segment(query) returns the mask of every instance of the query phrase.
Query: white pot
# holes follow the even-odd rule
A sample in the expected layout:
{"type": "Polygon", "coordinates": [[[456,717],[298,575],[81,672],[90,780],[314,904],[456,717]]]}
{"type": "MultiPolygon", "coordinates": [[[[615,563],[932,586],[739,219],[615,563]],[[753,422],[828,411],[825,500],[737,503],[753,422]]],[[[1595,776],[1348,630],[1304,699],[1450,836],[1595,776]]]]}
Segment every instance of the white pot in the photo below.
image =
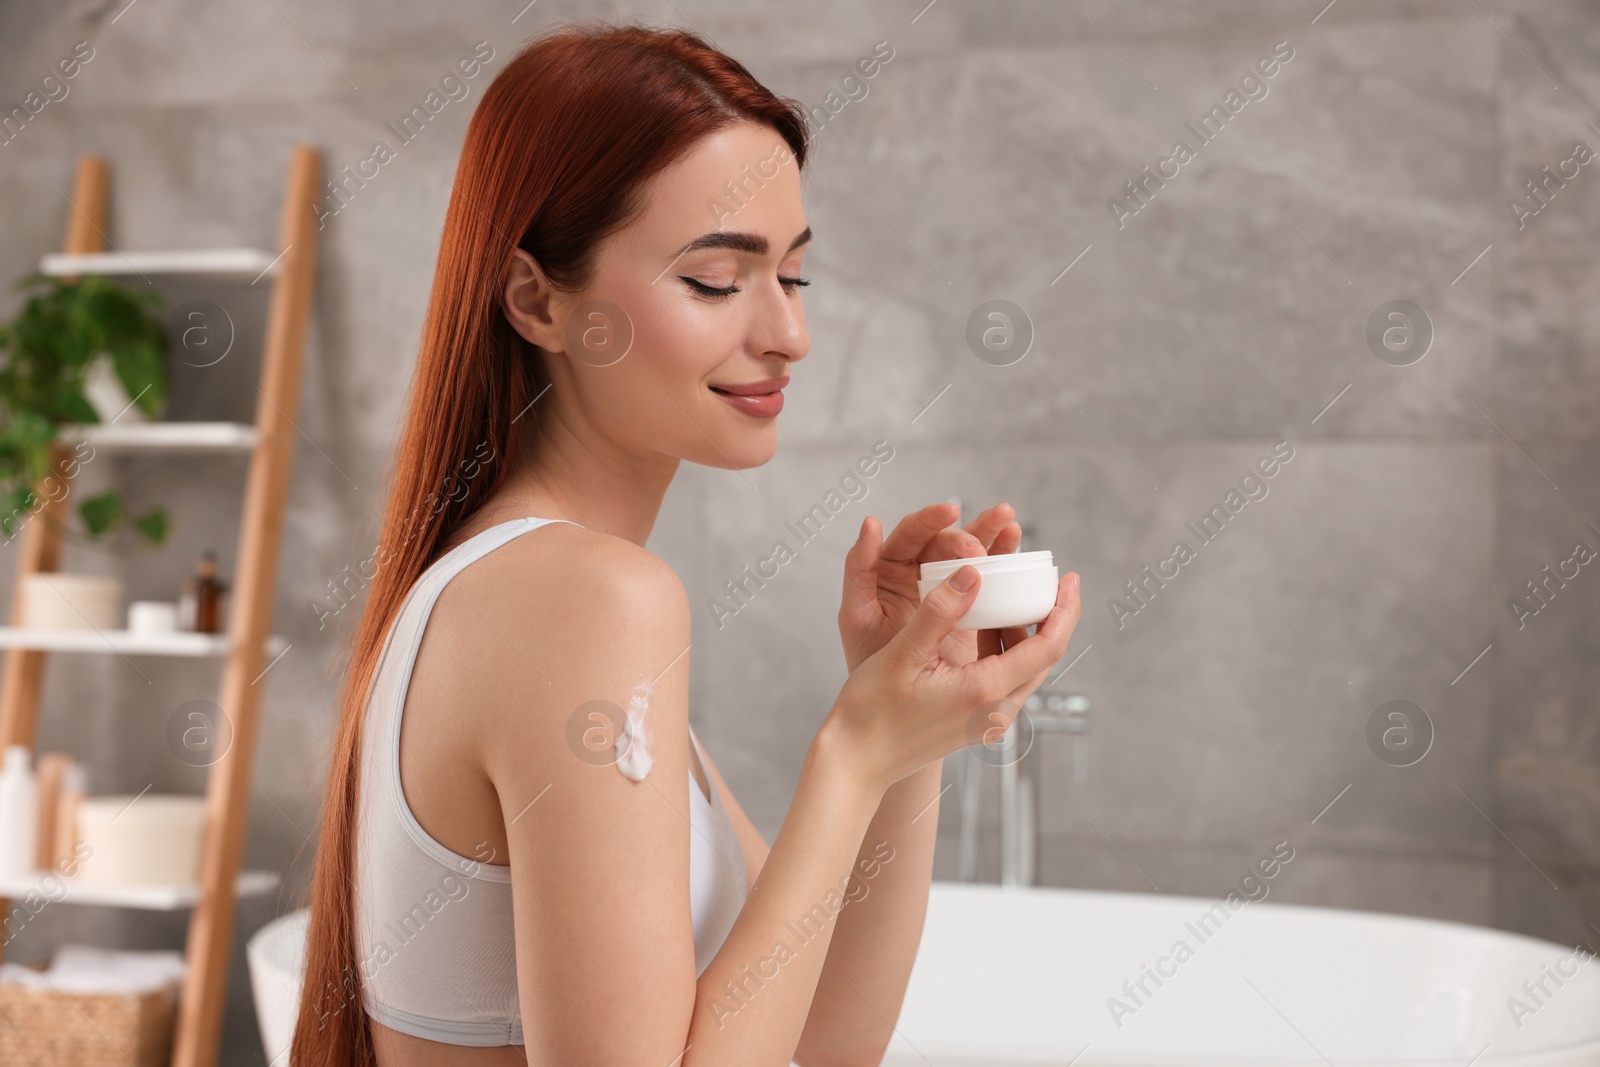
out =
{"type": "Polygon", "coordinates": [[[136,601],[129,604],[127,627],[130,632],[145,634],[156,634],[171,633],[178,630],[178,607],[176,603],[161,601],[136,601]]]}
{"type": "Polygon", "coordinates": [[[121,380],[116,373],[110,353],[102,353],[93,359],[87,367],[84,389],[85,396],[98,415],[101,423],[116,421],[124,423],[147,422],[147,418],[137,406],[132,406],[132,400],[121,380]]]}
{"type": "Polygon", "coordinates": [[[22,576],[20,585],[22,626],[34,628],[87,629],[119,629],[122,624],[121,602],[123,587],[120,578],[66,573],[41,572],[22,576]]]}
{"type": "Polygon", "coordinates": [[[83,798],[77,805],[76,836],[91,849],[74,876],[86,883],[125,885],[194,883],[198,878],[205,809],[204,796],[143,794],[83,798]]]}

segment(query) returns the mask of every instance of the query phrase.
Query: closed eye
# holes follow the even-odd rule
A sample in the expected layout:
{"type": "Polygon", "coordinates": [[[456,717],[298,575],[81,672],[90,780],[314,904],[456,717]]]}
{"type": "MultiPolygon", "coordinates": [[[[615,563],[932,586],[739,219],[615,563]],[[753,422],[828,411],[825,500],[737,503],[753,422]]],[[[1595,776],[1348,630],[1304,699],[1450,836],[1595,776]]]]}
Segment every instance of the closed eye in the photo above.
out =
{"type": "MultiPolygon", "coordinates": [[[[700,295],[719,300],[728,298],[742,290],[737,284],[725,287],[717,287],[709,286],[689,276],[679,276],[692,290],[700,295]]],[[[779,276],[779,282],[787,292],[795,292],[799,287],[811,285],[810,280],[802,277],[790,278],[779,276]]]]}
{"type": "Polygon", "coordinates": [[[704,296],[720,299],[726,298],[740,291],[738,285],[732,285],[725,287],[715,287],[706,285],[689,276],[680,276],[681,280],[685,282],[694,292],[704,296]]]}

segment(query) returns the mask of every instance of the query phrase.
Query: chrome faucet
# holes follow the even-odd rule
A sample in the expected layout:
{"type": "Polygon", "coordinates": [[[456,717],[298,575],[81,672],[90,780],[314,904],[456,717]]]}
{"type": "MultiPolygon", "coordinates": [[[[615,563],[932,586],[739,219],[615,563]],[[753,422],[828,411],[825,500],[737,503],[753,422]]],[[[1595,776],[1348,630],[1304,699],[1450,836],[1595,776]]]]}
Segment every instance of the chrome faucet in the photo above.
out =
{"type": "Polygon", "coordinates": [[[1091,701],[1087,695],[1043,687],[1028,697],[1001,740],[968,746],[960,763],[960,832],[957,874],[959,881],[978,881],[978,848],[984,768],[992,765],[999,769],[1001,850],[999,883],[1003,885],[1037,885],[1040,796],[1044,788],[1038,761],[1038,748],[1043,737],[1055,734],[1070,734],[1073,744],[1072,784],[1080,787],[1088,778],[1088,736],[1091,720],[1091,701]]]}
{"type": "MultiPolygon", "coordinates": [[[[1036,751],[1041,735],[1070,734],[1073,745],[1072,781],[1076,787],[1087,781],[1091,701],[1086,694],[1068,692],[1047,682],[1027,698],[1001,740],[968,746],[956,764],[960,769],[960,831],[957,876],[960,881],[977,881],[981,803],[985,766],[998,766],[1000,773],[1001,871],[1001,885],[1036,885],[1041,783],[1036,751]]],[[[1023,522],[1018,552],[1034,549],[1035,526],[1023,522]]],[[[954,495],[948,499],[964,513],[960,499],[954,495]]]]}

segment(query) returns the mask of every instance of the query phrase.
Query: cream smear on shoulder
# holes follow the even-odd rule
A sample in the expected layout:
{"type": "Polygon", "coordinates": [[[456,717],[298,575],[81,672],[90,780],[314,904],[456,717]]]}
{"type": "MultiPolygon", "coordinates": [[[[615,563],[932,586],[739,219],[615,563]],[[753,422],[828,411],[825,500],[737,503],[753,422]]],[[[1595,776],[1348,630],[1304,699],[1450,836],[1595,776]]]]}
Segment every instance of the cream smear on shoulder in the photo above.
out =
{"type": "Polygon", "coordinates": [[[642,780],[651,770],[653,761],[649,751],[649,742],[645,727],[645,720],[652,683],[642,683],[636,686],[625,710],[625,723],[615,742],[618,758],[615,765],[623,775],[636,782],[642,780]]]}

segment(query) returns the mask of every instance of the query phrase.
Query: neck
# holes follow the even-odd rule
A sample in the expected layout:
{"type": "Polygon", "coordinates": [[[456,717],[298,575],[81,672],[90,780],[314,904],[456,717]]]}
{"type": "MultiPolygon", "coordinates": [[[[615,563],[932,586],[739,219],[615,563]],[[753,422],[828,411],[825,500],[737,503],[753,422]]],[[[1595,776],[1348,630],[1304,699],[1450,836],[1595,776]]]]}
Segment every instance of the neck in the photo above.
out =
{"type": "Polygon", "coordinates": [[[533,417],[520,420],[517,454],[506,479],[477,516],[487,525],[523,516],[563,519],[645,546],[680,459],[659,453],[641,454],[626,452],[582,420],[570,418],[553,403],[533,417]]]}

